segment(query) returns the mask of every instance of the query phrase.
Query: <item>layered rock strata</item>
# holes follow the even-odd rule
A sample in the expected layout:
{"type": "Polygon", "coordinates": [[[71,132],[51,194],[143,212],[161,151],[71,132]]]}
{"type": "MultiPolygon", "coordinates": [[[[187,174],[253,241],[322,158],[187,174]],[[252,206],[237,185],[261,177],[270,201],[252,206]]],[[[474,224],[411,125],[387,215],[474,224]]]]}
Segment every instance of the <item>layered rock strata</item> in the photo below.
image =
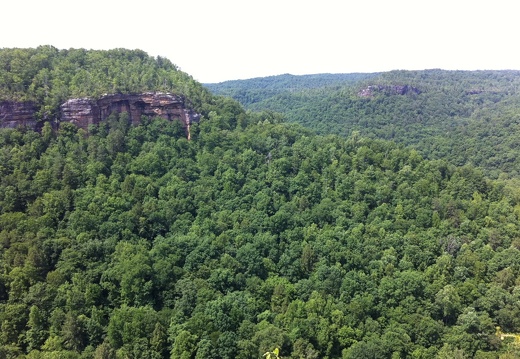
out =
{"type": "Polygon", "coordinates": [[[200,116],[185,105],[185,101],[182,96],[163,93],[142,93],[140,94],[114,94],[106,95],[97,100],[93,100],[86,98],[73,99],[69,100],[60,106],[61,112],[61,122],[68,122],[73,123],[82,128],[87,129],[89,125],[96,124],[105,120],[113,113],[127,113],[132,124],[137,125],[141,120],[141,116],[154,117],[160,117],[172,121],[177,120],[181,122],[185,128],[189,127],[190,123],[199,121],[200,116]]]}
{"type": "Polygon", "coordinates": [[[5,128],[14,128],[22,126],[31,128],[36,129],[37,123],[35,116],[37,110],[35,104],[32,102],[1,101],[0,101],[0,127],[5,128]]]}
{"type": "MultiPolygon", "coordinates": [[[[160,117],[172,121],[180,121],[189,136],[189,127],[191,123],[199,121],[200,116],[187,105],[183,96],[165,93],[150,92],[137,94],[107,94],[96,100],[88,98],[71,98],[60,106],[60,114],[58,123],[65,122],[72,123],[88,131],[89,125],[95,125],[105,120],[112,114],[127,113],[132,124],[137,125],[141,120],[142,116],[153,117],[160,117]]],[[[24,102],[2,101],[0,105],[0,127],[16,128],[22,126],[38,130],[42,123],[36,120],[36,114],[37,108],[33,102],[24,102]]]]}

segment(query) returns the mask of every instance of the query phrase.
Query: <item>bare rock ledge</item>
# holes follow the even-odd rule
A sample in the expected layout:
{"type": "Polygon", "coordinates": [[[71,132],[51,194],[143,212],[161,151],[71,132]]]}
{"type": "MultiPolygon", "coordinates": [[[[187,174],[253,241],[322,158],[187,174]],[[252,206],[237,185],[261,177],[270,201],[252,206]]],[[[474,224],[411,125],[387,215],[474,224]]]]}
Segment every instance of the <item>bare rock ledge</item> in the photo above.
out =
{"type": "MultiPolygon", "coordinates": [[[[107,94],[96,100],[88,98],[71,98],[60,106],[60,115],[58,123],[67,122],[74,124],[79,127],[88,130],[89,125],[94,125],[106,120],[113,113],[127,113],[132,124],[138,125],[142,116],[159,117],[172,121],[179,121],[189,134],[189,127],[191,123],[199,121],[200,115],[188,106],[183,96],[173,94],[156,92],[148,92],[136,94],[107,94]]],[[[37,130],[42,126],[42,122],[36,120],[36,114],[37,108],[33,102],[2,101],[0,105],[0,128],[14,128],[22,126],[37,130]]]]}

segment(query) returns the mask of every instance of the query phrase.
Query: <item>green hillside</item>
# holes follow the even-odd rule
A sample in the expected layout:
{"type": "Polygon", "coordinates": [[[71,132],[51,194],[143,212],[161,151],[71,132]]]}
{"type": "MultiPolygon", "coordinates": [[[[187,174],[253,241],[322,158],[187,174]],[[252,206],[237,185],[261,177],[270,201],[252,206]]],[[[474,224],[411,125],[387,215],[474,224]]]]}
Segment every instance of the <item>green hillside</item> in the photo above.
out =
{"type": "MultiPolygon", "coordinates": [[[[470,165],[456,167],[447,160],[425,160],[417,150],[389,141],[368,138],[355,131],[349,136],[319,135],[299,125],[281,122],[277,114],[247,112],[232,100],[213,96],[173,66],[165,75],[181,79],[170,87],[182,89],[186,80],[203,113],[200,123],[192,125],[190,142],[177,123],[158,118],[143,118],[139,126],[130,126],[125,113],[84,131],[64,122],[56,133],[46,123],[40,133],[22,129],[0,129],[0,358],[38,359],[71,358],[194,358],[258,359],[268,352],[284,358],[512,358],[520,356],[520,349],[511,336],[501,340],[499,335],[520,333],[520,304],[518,287],[520,272],[520,182],[513,178],[487,179],[482,170],[470,165]]],[[[129,51],[125,61],[108,52],[97,52],[111,68],[113,60],[124,68],[139,60],[140,52],[129,51]]],[[[7,95],[25,99],[33,95],[5,90],[7,95]]],[[[64,55],[59,50],[50,59],[64,55]]],[[[145,57],[152,64],[159,60],[145,57]]]]}
{"type": "MultiPolygon", "coordinates": [[[[343,83],[331,81],[331,85],[299,87],[297,91],[288,79],[285,91],[276,82],[271,85],[277,89],[274,95],[266,81],[271,78],[246,80],[233,88],[234,82],[206,86],[215,93],[232,95],[251,111],[268,110],[282,113],[289,122],[299,123],[320,133],[347,136],[356,131],[366,137],[392,140],[416,148],[425,157],[431,159],[445,159],[456,165],[472,164],[483,167],[487,174],[497,178],[501,171],[517,177],[520,172],[520,156],[518,139],[520,116],[520,71],[456,71],[429,70],[425,71],[395,71],[352,78],[357,80],[343,83]],[[243,88],[257,95],[258,101],[244,101],[243,97],[238,95],[243,88]],[[402,95],[388,89],[405,85],[417,90],[402,95]],[[370,88],[376,88],[371,91],[365,92],[370,88]]],[[[295,75],[294,83],[303,82],[295,75]]],[[[322,80],[328,79],[333,75],[325,75],[322,80]]]]}
{"type": "Polygon", "coordinates": [[[204,84],[208,89],[220,95],[231,97],[237,100],[247,108],[260,108],[265,101],[284,93],[295,93],[312,89],[324,89],[331,90],[358,83],[360,81],[372,78],[378,76],[375,74],[351,73],[353,74],[331,74],[301,75],[297,76],[288,74],[250,79],[248,80],[235,80],[212,84],[204,84]],[[253,107],[257,102],[259,107],[253,107]]]}
{"type": "Polygon", "coordinates": [[[171,92],[187,96],[198,109],[203,103],[211,102],[211,97],[204,88],[189,75],[179,70],[170,60],[160,57],[155,58],[140,50],[115,49],[106,51],[78,49],[59,50],[51,46],[41,46],[35,49],[0,49],[0,100],[34,101],[38,105],[40,119],[52,120],[57,116],[59,106],[69,98],[86,97],[97,98],[106,93],[136,93],[150,91],[171,92]]]}

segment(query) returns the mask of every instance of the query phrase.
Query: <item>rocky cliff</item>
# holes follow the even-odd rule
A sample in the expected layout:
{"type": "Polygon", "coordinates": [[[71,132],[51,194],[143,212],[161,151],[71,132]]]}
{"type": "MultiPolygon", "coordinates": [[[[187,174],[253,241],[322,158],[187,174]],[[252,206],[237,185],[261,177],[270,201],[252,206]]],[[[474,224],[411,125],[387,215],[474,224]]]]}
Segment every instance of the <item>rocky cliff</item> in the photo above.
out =
{"type": "Polygon", "coordinates": [[[87,98],[71,99],[60,106],[61,114],[60,122],[68,122],[73,123],[82,128],[87,129],[89,125],[96,124],[105,120],[113,113],[128,113],[130,122],[135,125],[139,124],[142,116],[155,117],[160,117],[171,121],[176,120],[180,121],[184,127],[188,127],[192,122],[198,122],[200,116],[186,106],[183,96],[164,93],[142,93],[140,94],[114,94],[106,95],[97,100],[92,100],[87,98]]]}
{"type": "Polygon", "coordinates": [[[33,102],[0,101],[0,127],[5,128],[15,128],[21,126],[36,129],[37,123],[35,116],[37,109],[33,102]]]}
{"type": "MultiPolygon", "coordinates": [[[[88,98],[71,98],[60,106],[60,117],[58,123],[69,122],[87,130],[89,125],[97,124],[105,120],[113,113],[128,113],[129,119],[134,125],[139,124],[142,116],[159,117],[172,121],[180,121],[189,136],[189,127],[191,123],[199,121],[200,116],[187,105],[183,96],[165,93],[151,92],[136,94],[107,94],[96,100],[88,98]]],[[[36,119],[37,108],[33,102],[19,102],[5,101],[0,103],[0,127],[8,127],[12,128],[23,126],[38,130],[40,124],[36,119]]]]}

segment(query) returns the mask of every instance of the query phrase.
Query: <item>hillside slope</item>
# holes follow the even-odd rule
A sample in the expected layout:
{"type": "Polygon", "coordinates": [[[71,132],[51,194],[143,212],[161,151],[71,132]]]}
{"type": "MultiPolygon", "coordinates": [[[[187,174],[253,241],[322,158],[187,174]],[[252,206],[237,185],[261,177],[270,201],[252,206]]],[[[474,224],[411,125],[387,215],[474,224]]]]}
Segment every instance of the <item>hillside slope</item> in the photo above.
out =
{"type": "Polygon", "coordinates": [[[193,128],[190,142],[176,122],[144,116],[138,124],[130,125],[127,113],[117,114],[90,128],[90,133],[65,122],[56,133],[47,123],[39,133],[22,128],[0,130],[0,357],[21,359],[82,358],[258,358],[277,347],[282,358],[449,358],[460,357],[493,358],[520,355],[517,345],[499,335],[520,333],[518,279],[520,275],[520,182],[513,180],[490,180],[472,166],[456,167],[443,160],[424,160],[417,151],[395,143],[358,136],[317,135],[298,125],[282,123],[271,113],[247,113],[233,101],[208,95],[210,101],[199,104],[208,111],[193,128]]]}
{"type": "MultiPolygon", "coordinates": [[[[239,87],[229,88],[234,82],[208,86],[215,94],[223,93],[232,95],[250,110],[268,110],[282,113],[288,121],[298,123],[324,134],[332,133],[347,136],[355,131],[366,137],[385,139],[412,146],[420,151],[423,156],[432,159],[445,159],[456,165],[472,164],[483,167],[488,174],[496,177],[502,172],[515,176],[520,174],[520,158],[518,136],[520,132],[520,71],[456,71],[428,70],[424,71],[396,71],[358,78],[355,82],[337,83],[333,86],[304,86],[294,90],[293,83],[287,80],[285,90],[275,84],[276,93],[272,94],[270,87],[258,79],[244,80],[239,87]],[[245,101],[240,92],[243,87],[256,94],[258,101],[245,101]],[[404,87],[413,90],[403,92],[404,87]]],[[[325,80],[332,75],[327,75],[321,79],[325,80]]],[[[294,82],[298,82],[296,75],[294,82]]]]}
{"type": "Polygon", "coordinates": [[[286,92],[292,93],[312,89],[323,88],[330,89],[358,83],[360,81],[375,77],[378,74],[351,73],[353,74],[329,74],[303,75],[297,76],[288,74],[257,78],[246,80],[236,80],[221,82],[223,83],[204,84],[208,89],[217,94],[234,98],[247,108],[251,108],[252,104],[259,103],[260,107],[263,102],[286,92]]]}

